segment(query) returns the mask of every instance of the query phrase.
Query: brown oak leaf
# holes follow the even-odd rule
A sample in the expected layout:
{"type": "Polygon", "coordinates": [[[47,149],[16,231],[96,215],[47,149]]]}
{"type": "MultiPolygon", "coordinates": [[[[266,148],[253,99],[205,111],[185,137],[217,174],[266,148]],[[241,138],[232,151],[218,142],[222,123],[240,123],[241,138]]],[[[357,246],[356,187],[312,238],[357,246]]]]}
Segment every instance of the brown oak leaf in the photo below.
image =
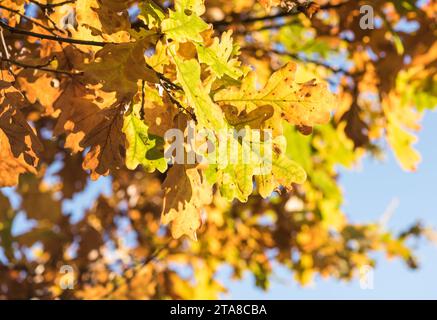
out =
{"type": "Polygon", "coordinates": [[[175,165],[168,171],[166,179],[163,184],[163,189],[165,190],[164,205],[161,221],[165,224],[171,223],[171,232],[173,237],[176,238],[186,235],[193,240],[197,239],[196,231],[201,225],[201,208],[212,201],[212,188],[206,181],[196,167],[189,167],[182,165],[175,165]]]}
{"type": "Polygon", "coordinates": [[[38,153],[42,151],[42,146],[38,138],[22,113],[19,110],[27,104],[22,94],[14,88],[7,78],[6,72],[2,72],[2,80],[0,84],[0,157],[0,169],[3,174],[0,178],[0,186],[11,186],[17,184],[19,174],[27,172],[36,173],[36,168],[39,160],[38,153]]]}

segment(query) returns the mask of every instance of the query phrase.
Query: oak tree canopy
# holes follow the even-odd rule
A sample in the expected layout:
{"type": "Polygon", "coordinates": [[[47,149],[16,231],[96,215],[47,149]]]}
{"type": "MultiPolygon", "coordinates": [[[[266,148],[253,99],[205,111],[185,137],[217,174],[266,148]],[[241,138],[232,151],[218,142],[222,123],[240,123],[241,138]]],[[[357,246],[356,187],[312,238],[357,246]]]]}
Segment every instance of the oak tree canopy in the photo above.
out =
{"type": "MultiPolygon", "coordinates": [[[[222,266],[228,265],[238,279],[247,271],[254,275],[257,287],[268,288],[275,263],[290,269],[299,283],[308,285],[316,275],[350,280],[362,266],[374,265],[373,252],[380,251],[403,260],[413,269],[418,264],[406,240],[430,232],[417,223],[398,235],[375,223],[353,224],[342,209],[343,199],[338,169],[355,167],[364,156],[380,157],[391,151],[405,171],[417,171],[421,156],[414,148],[423,114],[437,105],[437,82],[436,3],[432,1],[278,0],[179,0],[171,1],[149,0],[0,0],[0,188],[0,248],[0,298],[130,299],[161,298],[215,298],[226,290],[215,275],[222,266]],[[254,163],[170,163],[163,154],[170,141],[165,140],[166,131],[177,128],[188,135],[190,122],[198,130],[251,129],[272,131],[271,171],[262,174],[254,163]],[[373,6],[375,27],[362,29],[360,8],[367,4],[373,6]],[[63,288],[66,275],[58,270],[65,265],[73,267],[74,290],[63,288]],[[110,192],[99,191],[95,197],[96,182],[104,179],[110,184],[110,192]],[[16,233],[13,226],[24,219],[32,226],[16,233]],[[87,195],[92,198],[92,206],[76,207],[87,195]]],[[[267,149],[266,140],[260,141],[259,150],[267,149]]]]}

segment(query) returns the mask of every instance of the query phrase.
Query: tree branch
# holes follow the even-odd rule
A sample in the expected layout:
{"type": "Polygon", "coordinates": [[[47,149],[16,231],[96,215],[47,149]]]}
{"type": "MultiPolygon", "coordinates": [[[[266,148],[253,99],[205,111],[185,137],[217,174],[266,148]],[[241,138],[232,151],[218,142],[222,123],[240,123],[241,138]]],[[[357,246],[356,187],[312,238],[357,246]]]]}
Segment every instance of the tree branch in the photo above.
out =
{"type": "Polygon", "coordinates": [[[76,39],[62,37],[54,35],[48,35],[25,30],[9,26],[9,25],[4,22],[0,20],[0,25],[6,29],[11,33],[24,35],[36,38],[50,40],[67,43],[82,45],[86,45],[102,47],[108,44],[116,44],[118,43],[92,41],[76,39]]]}
{"type": "Polygon", "coordinates": [[[38,26],[51,33],[53,33],[53,30],[50,28],[37,21],[34,19],[23,14],[17,10],[12,9],[4,6],[0,4],[0,9],[6,10],[7,11],[18,15],[22,18],[29,21],[34,24],[38,26]]]}
{"type": "Polygon", "coordinates": [[[57,3],[51,3],[43,4],[35,0],[30,0],[30,2],[36,5],[42,9],[42,10],[46,10],[56,8],[54,7],[62,6],[66,4],[75,3],[75,0],[68,0],[57,3]]]}
{"type": "Polygon", "coordinates": [[[356,76],[356,74],[352,73],[347,70],[336,68],[332,66],[321,61],[315,60],[310,58],[299,56],[298,54],[272,49],[264,49],[256,47],[242,47],[241,50],[244,51],[261,51],[265,54],[269,54],[270,53],[278,55],[287,56],[292,58],[306,63],[310,63],[315,64],[319,66],[321,66],[335,73],[341,73],[351,77],[356,76]]]}
{"type": "MultiPolygon", "coordinates": [[[[300,14],[305,12],[307,5],[298,5],[294,10],[290,11],[282,11],[277,14],[258,17],[250,17],[242,19],[236,20],[230,20],[223,19],[225,20],[217,21],[212,23],[214,27],[223,27],[235,24],[251,24],[260,21],[274,20],[283,17],[288,17],[300,14]]],[[[319,10],[325,10],[337,8],[342,6],[349,2],[349,0],[347,0],[337,4],[328,4],[321,6],[319,10]]]]}
{"type": "MultiPolygon", "coordinates": [[[[0,28],[0,38],[1,44],[4,50],[4,53],[6,57],[7,60],[8,58],[9,60],[10,56],[7,46],[4,36],[3,32],[3,28],[0,28]]],[[[3,59],[3,55],[1,55],[2,60],[3,59]]]]}
{"type": "MultiPolygon", "coordinates": [[[[141,270],[143,268],[153,261],[163,252],[168,249],[169,244],[165,243],[155,248],[151,255],[150,255],[143,260],[135,263],[133,266],[128,266],[124,268],[120,277],[123,281],[124,285],[130,286],[132,281],[138,274],[141,270]],[[131,270],[131,274],[126,276],[127,270],[131,270]]],[[[114,286],[109,292],[105,294],[104,298],[110,298],[120,287],[120,283],[114,281],[114,286]]]]}
{"type": "Polygon", "coordinates": [[[63,70],[59,70],[48,68],[46,68],[47,64],[41,65],[30,65],[6,58],[0,57],[0,61],[8,63],[23,68],[40,70],[41,71],[49,72],[66,75],[71,76],[77,75],[81,75],[84,73],[80,72],[71,72],[63,70]]]}
{"type": "MultiPolygon", "coordinates": [[[[83,40],[78,39],[66,38],[55,35],[49,35],[37,33],[13,27],[10,26],[1,20],[0,21],[0,26],[6,29],[11,33],[20,34],[41,39],[51,40],[59,42],[75,44],[82,45],[89,45],[94,46],[103,47],[108,44],[112,44],[116,45],[118,43],[106,42],[102,42],[83,40]]],[[[169,91],[172,90],[183,90],[168,79],[162,74],[155,71],[156,74],[159,79],[161,84],[169,96],[173,103],[184,110],[196,121],[196,118],[194,114],[182,106],[172,95],[169,91]]],[[[8,62],[24,68],[29,68],[38,69],[42,71],[52,72],[56,72],[61,74],[76,75],[79,73],[72,73],[67,71],[55,70],[38,66],[25,65],[19,62],[7,59],[2,60],[8,62]]],[[[149,65],[148,67],[153,70],[149,65]]]]}
{"type": "MultiPolygon", "coordinates": [[[[3,59],[9,59],[10,57],[10,56],[5,39],[2,26],[1,28],[0,26],[0,40],[2,47],[4,51],[4,56],[5,54],[6,58],[3,57],[3,53],[0,49],[0,58],[3,59]]],[[[16,81],[16,76],[13,71],[11,66],[9,63],[8,68],[10,73],[14,78],[16,81]]]]}

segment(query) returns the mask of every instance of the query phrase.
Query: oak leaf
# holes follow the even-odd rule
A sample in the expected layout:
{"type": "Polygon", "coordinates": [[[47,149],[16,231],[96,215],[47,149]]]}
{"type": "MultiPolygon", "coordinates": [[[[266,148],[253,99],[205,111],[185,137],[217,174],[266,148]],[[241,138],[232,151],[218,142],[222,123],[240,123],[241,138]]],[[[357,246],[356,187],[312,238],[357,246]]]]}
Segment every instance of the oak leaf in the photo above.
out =
{"type": "Polygon", "coordinates": [[[209,127],[217,131],[223,130],[226,126],[226,122],[222,111],[218,105],[214,103],[210,96],[207,88],[202,84],[201,77],[201,68],[199,63],[196,59],[187,60],[183,60],[173,53],[172,54],[177,70],[177,78],[184,91],[189,104],[193,107],[199,124],[207,128],[209,127]]]}
{"type": "Polygon", "coordinates": [[[128,42],[130,37],[127,31],[130,27],[129,15],[127,10],[128,6],[127,2],[122,1],[108,0],[103,1],[97,0],[77,0],[75,3],[76,18],[78,25],[77,31],[73,30],[77,38],[87,40],[103,40],[113,42],[128,42]]]}
{"type": "Polygon", "coordinates": [[[204,13],[205,8],[202,0],[175,0],[175,7],[176,11],[170,10],[168,18],[162,21],[161,29],[167,36],[167,38],[180,42],[193,41],[202,42],[202,38],[201,33],[208,29],[208,24],[198,17],[204,13]]]}
{"type": "Polygon", "coordinates": [[[80,144],[84,148],[91,147],[90,151],[86,155],[83,164],[83,168],[87,170],[91,170],[91,177],[94,181],[101,175],[108,175],[111,168],[112,169],[118,169],[124,166],[125,152],[125,137],[122,131],[124,118],[123,117],[124,109],[118,105],[99,111],[101,118],[100,122],[95,123],[93,128],[80,144]]]}
{"type": "Polygon", "coordinates": [[[116,92],[120,100],[126,98],[131,98],[138,90],[137,84],[139,80],[143,80],[154,83],[159,82],[155,72],[146,64],[144,52],[149,41],[145,39],[135,42],[120,44],[109,44],[96,53],[95,58],[92,62],[83,65],[84,77],[92,83],[101,85],[102,90],[109,92],[116,92]]]}
{"type": "Polygon", "coordinates": [[[226,75],[234,79],[238,79],[244,74],[240,67],[240,62],[232,56],[235,50],[232,37],[232,31],[222,33],[221,39],[215,37],[211,45],[207,46],[201,43],[196,43],[196,46],[200,62],[209,65],[214,73],[220,78],[226,75]]]}
{"type": "Polygon", "coordinates": [[[0,146],[1,144],[0,155],[1,160],[0,165],[5,173],[0,178],[0,186],[11,186],[17,183],[19,174],[27,172],[36,173],[36,168],[39,161],[38,154],[42,151],[43,147],[33,129],[26,120],[20,109],[27,105],[23,95],[16,89],[12,85],[9,81],[13,80],[2,70],[2,78],[5,79],[0,81],[0,146]]]}
{"type": "Polygon", "coordinates": [[[201,211],[202,207],[208,204],[212,201],[212,188],[196,167],[190,167],[182,165],[175,165],[167,172],[167,176],[162,186],[165,192],[164,199],[164,204],[161,221],[165,224],[171,223],[171,232],[173,237],[178,238],[185,234],[193,240],[197,239],[196,231],[201,225],[201,211]]]}
{"type": "Polygon", "coordinates": [[[131,113],[125,116],[123,131],[126,137],[127,142],[126,159],[126,164],[127,168],[132,170],[137,168],[137,166],[141,164],[147,172],[153,172],[157,169],[161,172],[165,172],[167,169],[167,163],[164,157],[164,142],[163,138],[149,133],[149,128],[142,119],[138,116],[138,110],[142,105],[135,105],[131,113]]]}
{"type": "Polygon", "coordinates": [[[236,106],[240,112],[244,110],[249,112],[260,106],[267,105],[271,105],[285,119],[294,125],[311,127],[318,124],[323,124],[328,122],[330,118],[330,111],[334,109],[335,105],[335,100],[334,96],[323,83],[319,83],[314,80],[303,83],[295,83],[295,79],[296,66],[293,62],[289,62],[288,64],[272,74],[265,86],[260,91],[255,90],[254,77],[247,77],[242,85],[241,90],[235,87],[222,90],[215,94],[214,101],[220,104],[228,104],[236,106]]]}

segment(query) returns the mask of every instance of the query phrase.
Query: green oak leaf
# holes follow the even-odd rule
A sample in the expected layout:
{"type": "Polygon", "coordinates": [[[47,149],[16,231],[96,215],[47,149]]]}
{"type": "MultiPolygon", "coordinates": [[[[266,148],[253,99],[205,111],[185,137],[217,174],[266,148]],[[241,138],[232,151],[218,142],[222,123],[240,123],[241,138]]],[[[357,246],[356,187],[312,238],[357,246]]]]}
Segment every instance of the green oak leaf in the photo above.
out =
{"type": "Polygon", "coordinates": [[[145,0],[147,1],[140,1],[139,6],[140,14],[139,12],[138,18],[144,22],[150,29],[154,27],[159,27],[159,26],[164,19],[165,18],[165,14],[159,6],[153,1],[145,0]]]}
{"type": "Polygon", "coordinates": [[[303,184],[306,180],[307,176],[306,173],[300,165],[296,162],[290,159],[286,155],[280,154],[282,155],[275,155],[272,162],[272,170],[271,174],[265,175],[256,176],[256,181],[258,186],[258,190],[260,194],[263,198],[269,197],[273,191],[281,185],[287,188],[291,187],[293,183],[299,184],[303,184]]]}
{"type": "Polygon", "coordinates": [[[137,166],[141,164],[147,172],[154,172],[156,169],[164,173],[167,169],[167,163],[164,157],[164,140],[160,137],[148,133],[148,126],[139,117],[134,110],[125,117],[123,131],[126,137],[128,143],[128,147],[126,151],[126,164],[127,168],[133,170],[137,168],[137,166]]]}
{"type": "Polygon", "coordinates": [[[169,11],[169,18],[165,19],[162,23],[161,27],[162,31],[166,34],[167,38],[180,42],[185,42],[189,41],[202,42],[202,38],[201,33],[209,28],[208,24],[204,21],[198,16],[192,12],[188,10],[189,16],[186,11],[169,11]]]}
{"type": "Polygon", "coordinates": [[[227,125],[221,108],[213,102],[206,87],[202,85],[201,76],[201,70],[199,62],[193,59],[189,60],[183,60],[175,54],[172,54],[177,70],[177,78],[183,89],[187,98],[188,102],[194,109],[198,122],[206,128],[210,127],[214,130],[218,131],[226,129],[227,125]]]}
{"type": "Polygon", "coordinates": [[[213,42],[210,46],[206,47],[202,44],[198,43],[196,45],[197,50],[199,59],[200,62],[209,65],[218,78],[222,78],[225,74],[234,79],[239,79],[243,75],[243,71],[239,68],[241,63],[236,59],[231,59],[234,49],[233,40],[231,36],[232,35],[232,31],[222,33],[221,41],[218,37],[214,38],[213,42]]]}

